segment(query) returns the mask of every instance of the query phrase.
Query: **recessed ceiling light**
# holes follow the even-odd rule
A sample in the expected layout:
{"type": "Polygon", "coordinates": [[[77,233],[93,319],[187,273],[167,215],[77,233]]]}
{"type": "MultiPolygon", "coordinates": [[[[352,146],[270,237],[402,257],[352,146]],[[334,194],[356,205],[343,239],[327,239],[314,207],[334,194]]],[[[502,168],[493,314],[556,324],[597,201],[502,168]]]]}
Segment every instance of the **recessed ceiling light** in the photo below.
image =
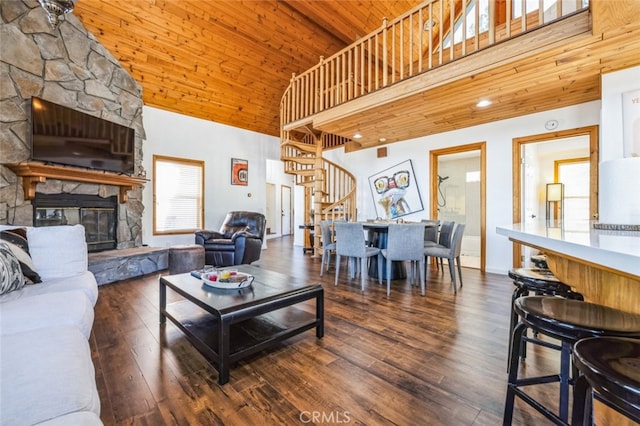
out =
{"type": "Polygon", "coordinates": [[[380,139],[379,137],[379,142],[383,143],[386,142],[386,138],[385,137],[381,137],[380,139]]]}
{"type": "Polygon", "coordinates": [[[362,136],[359,132],[353,135],[353,139],[358,139],[362,138],[362,136]]]}
{"type": "Polygon", "coordinates": [[[489,100],[481,100],[475,105],[478,107],[485,107],[490,105],[493,103],[489,100]]]}

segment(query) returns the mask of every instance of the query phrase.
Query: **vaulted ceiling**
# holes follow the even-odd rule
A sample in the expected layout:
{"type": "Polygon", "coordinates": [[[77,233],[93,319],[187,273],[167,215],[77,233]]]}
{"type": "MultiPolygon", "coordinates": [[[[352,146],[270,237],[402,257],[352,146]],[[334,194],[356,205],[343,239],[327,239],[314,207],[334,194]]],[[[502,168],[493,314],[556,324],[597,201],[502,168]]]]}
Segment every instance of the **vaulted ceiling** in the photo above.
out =
{"type": "Polygon", "coordinates": [[[75,13],[86,27],[120,62],[143,87],[143,100],[146,105],[272,135],[280,135],[279,111],[280,100],[294,73],[301,73],[319,62],[321,56],[327,57],[381,26],[384,17],[395,18],[418,4],[419,0],[382,1],[378,0],[343,0],[337,1],[315,0],[252,1],[226,0],[152,0],[118,1],[83,0],[75,3],[75,13]]]}
{"type": "MultiPolygon", "coordinates": [[[[143,87],[143,100],[146,105],[275,136],[280,135],[280,100],[294,73],[299,74],[381,26],[384,18],[394,19],[423,2],[416,0],[383,1],[379,0],[267,0],[251,1],[229,0],[82,0],[75,3],[75,13],[83,23],[143,87]]],[[[382,135],[388,143],[522,115],[600,99],[600,74],[640,64],[640,0],[590,0],[591,11],[585,16],[586,30],[578,34],[575,26],[560,27],[554,32],[565,39],[553,42],[552,38],[534,32],[487,50],[428,72],[405,85],[332,108],[314,119],[316,129],[349,138],[357,131],[368,134],[355,149],[378,145],[382,135]],[[494,97],[494,106],[480,111],[474,103],[487,93],[494,97]]]]}

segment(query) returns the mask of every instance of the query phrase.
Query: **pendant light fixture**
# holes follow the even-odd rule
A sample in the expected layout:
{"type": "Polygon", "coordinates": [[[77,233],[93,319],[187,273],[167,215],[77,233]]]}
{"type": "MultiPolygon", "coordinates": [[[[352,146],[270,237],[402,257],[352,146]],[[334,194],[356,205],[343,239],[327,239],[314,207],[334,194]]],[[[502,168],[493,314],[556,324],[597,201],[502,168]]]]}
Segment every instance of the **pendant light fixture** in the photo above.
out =
{"type": "Polygon", "coordinates": [[[74,7],[72,0],[37,0],[41,6],[47,13],[48,20],[51,26],[54,31],[59,26],[60,20],[66,14],[73,11],[74,7]]]}

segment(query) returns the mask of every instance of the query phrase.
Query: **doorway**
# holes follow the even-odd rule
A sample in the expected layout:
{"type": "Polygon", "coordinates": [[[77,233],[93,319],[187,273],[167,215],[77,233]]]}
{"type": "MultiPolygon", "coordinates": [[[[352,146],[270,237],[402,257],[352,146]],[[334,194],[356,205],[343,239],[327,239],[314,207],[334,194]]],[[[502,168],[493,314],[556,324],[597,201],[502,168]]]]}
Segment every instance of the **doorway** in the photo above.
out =
{"type": "Polygon", "coordinates": [[[276,188],[275,184],[267,183],[266,186],[266,207],[265,211],[266,223],[266,231],[267,235],[277,234],[275,227],[277,223],[276,208],[276,188]]]}
{"type": "Polygon", "coordinates": [[[282,185],[281,188],[281,235],[284,236],[292,234],[292,188],[286,185],[282,185]]]}
{"type": "MultiPolygon", "coordinates": [[[[513,189],[514,193],[513,216],[513,223],[525,223],[535,221],[547,221],[547,202],[546,184],[562,183],[564,188],[561,204],[562,211],[559,217],[565,217],[560,224],[551,222],[548,227],[551,232],[571,232],[570,224],[577,220],[586,220],[598,218],[598,161],[599,153],[598,125],[513,139],[513,189]],[[582,173],[578,178],[574,173],[582,173]]],[[[534,252],[529,248],[514,243],[513,260],[514,267],[528,266],[528,260],[534,252]]],[[[553,213],[554,218],[559,216],[553,213]]]]}
{"type": "Polygon", "coordinates": [[[486,187],[485,182],[486,170],[486,142],[470,144],[430,151],[431,186],[430,217],[442,221],[452,221],[466,225],[462,243],[461,256],[461,265],[467,267],[475,268],[485,271],[486,257],[486,187]]]}

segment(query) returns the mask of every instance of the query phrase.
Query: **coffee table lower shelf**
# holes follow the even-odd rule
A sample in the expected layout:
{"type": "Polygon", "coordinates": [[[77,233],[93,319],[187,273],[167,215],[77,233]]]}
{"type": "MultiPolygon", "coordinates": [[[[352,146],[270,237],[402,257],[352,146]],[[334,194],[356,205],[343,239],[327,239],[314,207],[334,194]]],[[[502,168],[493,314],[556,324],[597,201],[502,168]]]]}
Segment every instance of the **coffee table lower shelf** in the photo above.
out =
{"type": "Polygon", "coordinates": [[[218,371],[218,384],[228,383],[230,366],[235,363],[305,331],[316,328],[316,337],[322,338],[324,333],[323,298],[323,288],[319,285],[308,286],[261,304],[230,312],[213,312],[195,301],[188,299],[166,304],[166,287],[177,290],[161,277],[160,284],[160,322],[165,323],[166,317],[179,328],[190,342],[218,371]],[[293,306],[293,305],[316,298],[316,311],[315,315],[293,306]]]}

